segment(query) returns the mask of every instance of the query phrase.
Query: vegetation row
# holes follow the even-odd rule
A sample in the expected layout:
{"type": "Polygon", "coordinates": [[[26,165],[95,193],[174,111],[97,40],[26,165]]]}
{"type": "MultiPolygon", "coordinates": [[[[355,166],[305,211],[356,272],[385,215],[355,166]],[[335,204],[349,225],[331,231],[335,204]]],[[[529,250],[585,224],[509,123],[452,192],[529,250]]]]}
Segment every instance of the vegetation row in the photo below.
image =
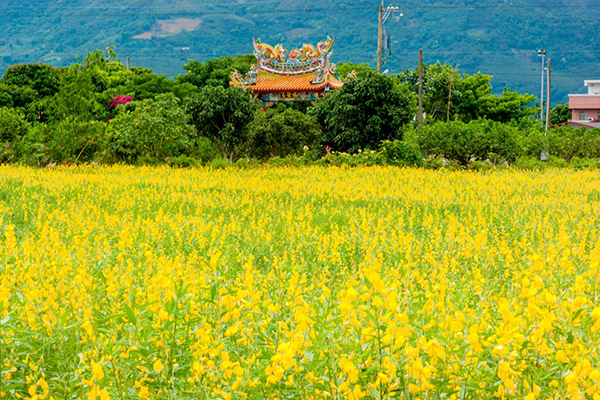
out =
{"type": "MultiPolygon", "coordinates": [[[[0,162],[42,166],[79,163],[114,164],[168,164],[174,166],[212,165],[220,168],[234,163],[244,167],[266,162],[271,164],[398,165],[462,168],[485,168],[496,165],[596,167],[600,165],[600,131],[559,127],[545,133],[537,120],[539,107],[534,96],[505,89],[500,97],[493,94],[489,74],[459,75],[452,67],[440,64],[425,66],[424,95],[425,128],[420,132],[416,127],[417,73],[409,70],[390,76],[378,74],[366,65],[340,64],[339,73],[346,82],[343,88],[329,93],[317,103],[280,103],[262,112],[249,93],[229,86],[229,75],[235,69],[246,72],[253,61],[253,56],[224,57],[203,62],[190,60],[186,67],[187,73],[172,80],[143,68],[126,69],[117,59],[113,49],[109,48],[107,57],[101,50],[91,53],[69,68],[56,68],[43,64],[16,65],[9,68],[0,84],[0,162]],[[538,161],[541,154],[548,154],[548,163],[538,161]],[[357,71],[356,78],[347,78],[350,71],[357,71]]],[[[553,124],[569,120],[569,111],[565,104],[552,109],[553,124]]]]}

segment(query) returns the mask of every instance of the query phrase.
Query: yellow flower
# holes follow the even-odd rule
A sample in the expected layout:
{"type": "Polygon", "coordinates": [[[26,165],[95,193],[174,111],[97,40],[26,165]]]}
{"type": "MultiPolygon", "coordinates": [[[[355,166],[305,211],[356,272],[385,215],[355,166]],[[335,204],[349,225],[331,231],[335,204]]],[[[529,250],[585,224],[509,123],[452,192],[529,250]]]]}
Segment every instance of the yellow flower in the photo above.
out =
{"type": "Polygon", "coordinates": [[[149,396],[149,390],[147,386],[141,386],[139,389],[138,393],[138,397],[142,399],[147,399],[149,396]]]}
{"type": "Polygon", "coordinates": [[[161,360],[157,359],[153,364],[153,370],[156,372],[162,371],[164,367],[163,366],[163,362],[162,364],[161,360]]]}
{"type": "Polygon", "coordinates": [[[233,325],[226,330],[225,335],[227,337],[229,337],[235,335],[238,331],[238,330],[237,326],[233,325]]]}
{"type": "Polygon", "coordinates": [[[94,361],[91,362],[92,370],[92,374],[94,379],[98,380],[102,380],[105,376],[104,372],[102,368],[102,362],[95,363],[94,361]]]}

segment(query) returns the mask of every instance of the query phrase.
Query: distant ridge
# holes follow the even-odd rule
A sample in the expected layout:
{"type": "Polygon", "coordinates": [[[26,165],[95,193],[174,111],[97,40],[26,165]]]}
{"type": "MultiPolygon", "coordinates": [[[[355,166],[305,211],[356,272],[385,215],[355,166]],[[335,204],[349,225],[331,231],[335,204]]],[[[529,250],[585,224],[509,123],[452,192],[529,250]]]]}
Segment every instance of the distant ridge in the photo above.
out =
{"type": "MultiPolygon", "coordinates": [[[[268,43],[282,42],[289,46],[316,42],[329,35],[337,38],[334,62],[375,63],[378,0],[309,0],[301,2],[289,0],[203,0],[201,5],[191,0],[5,0],[0,3],[0,71],[15,63],[46,62],[58,66],[69,65],[90,51],[114,45],[121,59],[129,55],[133,65],[148,67],[160,73],[183,73],[182,66],[190,59],[202,60],[225,55],[246,54],[252,52],[252,37],[260,37],[268,43]]],[[[388,1],[388,4],[401,7],[405,17],[398,23],[386,22],[385,29],[391,36],[391,50],[386,66],[392,73],[416,66],[416,51],[423,47],[425,62],[434,63],[438,61],[458,66],[460,72],[472,74],[480,71],[494,76],[492,83],[497,93],[505,86],[539,96],[541,67],[537,49],[545,48],[553,61],[553,100],[565,103],[568,93],[584,92],[583,79],[600,79],[600,22],[596,17],[600,4],[599,0],[523,0],[519,1],[487,0],[483,3],[464,0],[388,1]]]]}

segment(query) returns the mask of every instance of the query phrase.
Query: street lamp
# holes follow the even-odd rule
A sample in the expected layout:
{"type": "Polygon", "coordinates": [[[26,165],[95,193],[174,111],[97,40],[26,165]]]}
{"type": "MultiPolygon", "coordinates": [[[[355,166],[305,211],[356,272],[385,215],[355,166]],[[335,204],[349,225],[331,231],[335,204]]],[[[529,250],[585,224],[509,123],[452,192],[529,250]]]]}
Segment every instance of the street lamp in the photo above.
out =
{"type": "Polygon", "coordinates": [[[542,57],[541,79],[541,91],[540,102],[541,100],[540,109],[541,107],[540,116],[540,121],[544,122],[544,71],[545,59],[547,51],[548,50],[540,50],[542,49],[538,50],[538,56],[542,57]]]}

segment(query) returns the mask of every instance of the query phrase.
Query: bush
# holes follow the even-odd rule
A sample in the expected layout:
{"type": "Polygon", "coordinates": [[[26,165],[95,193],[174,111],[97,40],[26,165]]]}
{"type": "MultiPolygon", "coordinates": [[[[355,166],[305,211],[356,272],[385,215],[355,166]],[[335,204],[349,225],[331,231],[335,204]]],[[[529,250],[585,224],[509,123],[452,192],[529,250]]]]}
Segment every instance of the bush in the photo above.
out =
{"type": "Polygon", "coordinates": [[[216,169],[223,169],[227,168],[231,166],[231,163],[227,160],[223,158],[215,158],[210,164],[211,168],[216,169]]]}
{"type": "Polygon", "coordinates": [[[11,108],[3,107],[0,110],[0,145],[10,143],[17,139],[19,139],[26,134],[29,125],[26,120],[24,114],[19,110],[11,108]]]}
{"type": "Polygon", "coordinates": [[[470,164],[469,167],[470,170],[480,171],[484,171],[489,170],[494,168],[494,165],[488,160],[484,161],[475,161],[470,164]]]}
{"type": "Polygon", "coordinates": [[[546,141],[544,133],[539,126],[533,126],[520,130],[517,139],[517,149],[520,157],[524,157],[539,158],[542,152],[545,151],[546,141]]]}
{"type": "Polygon", "coordinates": [[[301,158],[297,156],[291,155],[289,155],[283,158],[278,156],[269,159],[267,162],[268,165],[276,167],[293,166],[298,167],[303,164],[301,158]]]}
{"type": "Polygon", "coordinates": [[[381,142],[380,146],[380,150],[388,165],[405,166],[423,166],[423,161],[421,153],[416,149],[406,142],[397,140],[391,141],[386,140],[381,142]]]}
{"type": "Polygon", "coordinates": [[[179,168],[185,168],[196,167],[198,163],[197,160],[192,157],[186,156],[187,155],[182,155],[180,156],[171,158],[168,162],[168,165],[172,167],[179,168]]]}
{"type": "Polygon", "coordinates": [[[171,93],[157,95],[155,100],[149,99],[128,103],[128,106],[135,105],[134,111],[128,112],[121,112],[111,121],[108,128],[111,141],[111,149],[121,160],[129,162],[136,162],[139,158],[151,163],[150,159],[164,160],[168,157],[178,157],[189,147],[196,134],[194,128],[188,124],[188,118],[177,97],[171,93]]]}
{"type": "Polygon", "coordinates": [[[288,108],[281,112],[275,108],[271,108],[263,112],[258,114],[250,130],[248,148],[249,153],[253,156],[263,159],[276,156],[283,157],[290,155],[301,155],[305,146],[309,148],[315,147],[320,143],[321,137],[321,130],[314,116],[304,114],[300,111],[288,108]]]}
{"type": "Polygon", "coordinates": [[[206,86],[196,95],[187,100],[187,111],[191,118],[192,123],[200,134],[210,139],[214,144],[223,158],[231,162],[242,145],[247,141],[249,125],[254,119],[257,108],[256,102],[252,99],[249,91],[231,87],[225,88],[218,86],[206,86]]]}
{"type": "Polygon", "coordinates": [[[558,157],[552,156],[550,155],[547,161],[542,161],[538,158],[532,157],[520,157],[515,161],[514,165],[519,168],[530,169],[542,169],[551,167],[556,168],[566,168],[570,166],[565,159],[558,157]]]}
{"type": "Polygon", "coordinates": [[[250,166],[249,162],[246,159],[242,158],[238,160],[237,161],[235,164],[236,167],[242,169],[248,169],[250,166]]]}
{"type": "Polygon", "coordinates": [[[467,124],[459,121],[445,122],[440,122],[427,126],[418,137],[418,141],[421,148],[427,154],[445,158],[449,161],[453,161],[465,167],[475,160],[483,161],[491,157],[491,161],[497,164],[503,161],[512,161],[520,154],[517,142],[518,132],[516,128],[497,122],[486,120],[474,120],[467,124]]]}
{"type": "Polygon", "coordinates": [[[0,107],[0,162],[5,162],[12,161],[16,155],[15,142],[20,140],[27,132],[30,125],[26,120],[24,115],[20,110],[4,107],[0,107]]]}
{"type": "Polygon", "coordinates": [[[330,153],[313,164],[317,165],[349,166],[350,167],[367,166],[386,165],[386,160],[384,155],[380,152],[372,150],[366,150],[353,154],[334,152],[330,153]]]}
{"type": "Polygon", "coordinates": [[[596,158],[600,157],[600,129],[575,128],[565,125],[550,130],[547,134],[547,138],[548,150],[551,155],[565,159],[569,163],[574,156],[582,158],[596,158]]]}
{"type": "Polygon", "coordinates": [[[199,136],[192,140],[186,152],[190,156],[194,158],[200,162],[204,165],[209,163],[219,155],[214,145],[211,140],[203,136],[199,136]]]}
{"type": "Polygon", "coordinates": [[[547,162],[542,161],[538,158],[526,156],[523,156],[516,159],[514,163],[514,167],[525,169],[542,169],[548,167],[547,162]]]}
{"type": "Polygon", "coordinates": [[[42,166],[52,163],[62,163],[89,162],[94,160],[97,154],[106,148],[106,139],[105,124],[97,121],[87,122],[75,121],[67,119],[53,125],[34,124],[17,144],[17,156],[21,162],[30,165],[42,166]]]}
{"type": "Polygon", "coordinates": [[[593,169],[600,168],[600,158],[583,158],[583,159],[576,156],[574,156],[571,160],[570,167],[576,169],[593,169]]]}
{"type": "Polygon", "coordinates": [[[423,167],[427,169],[431,169],[435,170],[443,168],[445,165],[444,160],[438,157],[432,156],[423,159],[423,167]]]}

